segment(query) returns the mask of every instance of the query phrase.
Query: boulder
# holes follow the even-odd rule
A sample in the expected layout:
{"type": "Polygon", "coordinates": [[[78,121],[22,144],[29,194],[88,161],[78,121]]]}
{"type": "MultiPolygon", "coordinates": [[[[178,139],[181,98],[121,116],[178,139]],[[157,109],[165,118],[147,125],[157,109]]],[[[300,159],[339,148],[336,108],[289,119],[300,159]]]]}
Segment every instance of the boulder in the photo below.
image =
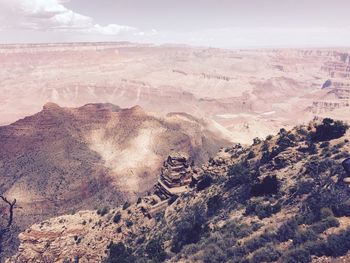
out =
{"type": "Polygon", "coordinates": [[[346,179],[345,177],[343,181],[345,181],[343,182],[350,185],[350,177],[346,177],[346,179]]]}

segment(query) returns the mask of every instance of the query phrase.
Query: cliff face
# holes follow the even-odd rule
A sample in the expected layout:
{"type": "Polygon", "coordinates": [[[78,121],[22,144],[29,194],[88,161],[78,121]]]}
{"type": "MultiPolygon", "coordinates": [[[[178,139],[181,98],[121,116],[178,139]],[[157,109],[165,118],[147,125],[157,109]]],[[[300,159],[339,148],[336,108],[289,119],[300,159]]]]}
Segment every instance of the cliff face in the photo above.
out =
{"type": "Polygon", "coordinates": [[[91,102],[110,102],[126,109],[138,104],[148,111],[167,113],[181,111],[200,117],[204,116],[233,132],[235,140],[241,143],[249,143],[254,137],[267,135],[270,131],[277,132],[280,127],[292,127],[297,124],[307,122],[315,115],[312,111],[306,114],[305,109],[312,106],[313,101],[323,100],[313,96],[327,79],[337,82],[346,82],[349,71],[349,49],[304,49],[232,50],[197,48],[182,46],[163,46],[141,45],[126,43],[72,43],[66,44],[32,45],[9,45],[0,47],[0,67],[4,69],[0,73],[0,102],[0,124],[7,124],[38,111],[45,102],[52,101],[64,106],[75,107],[91,102]]]}
{"type": "Polygon", "coordinates": [[[168,157],[158,175],[159,179],[153,192],[134,203],[113,209],[102,208],[97,211],[86,211],[51,219],[35,225],[19,235],[21,243],[18,252],[9,262],[82,262],[146,262],[267,262],[334,262],[350,259],[346,252],[350,249],[348,238],[350,232],[349,207],[350,189],[347,183],[347,174],[342,165],[342,161],[350,156],[349,133],[345,134],[346,127],[343,123],[326,120],[323,124],[318,122],[305,126],[297,127],[289,132],[283,129],[275,136],[269,137],[265,140],[255,140],[253,145],[245,148],[239,145],[223,149],[207,163],[199,168],[192,166],[190,160],[180,155],[168,157]],[[324,131],[328,131],[326,138],[324,131]]]}
{"type": "Polygon", "coordinates": [[[134,200],[152,188],[157,179],[157,174],[164,158],[174,151],[186,153],[199,163],[206,159],[223,145],[230,143],[218,133],[206,127],[206,122],[180,113],[163,117],[146,112],[140,107],[125,109],[109,104],[89,104],[79,108],[62,108],[50,102],[44,106],[41,112],[18,121],[10,125],[0,127],[0,193],[12,200],[17,199],[15,224],[22,228],[52,216],[69,213],[83,209],[93,209],[104,203],[117,205],[127,200],[134,200]]]}

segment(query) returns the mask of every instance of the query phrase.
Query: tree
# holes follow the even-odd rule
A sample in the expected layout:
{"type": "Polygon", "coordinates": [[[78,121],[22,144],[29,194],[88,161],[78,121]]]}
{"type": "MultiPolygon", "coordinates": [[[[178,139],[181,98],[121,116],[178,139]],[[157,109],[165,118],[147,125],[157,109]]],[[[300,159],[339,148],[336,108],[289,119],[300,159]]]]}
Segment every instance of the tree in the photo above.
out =
{"type": "Polygon", "coordinates": [[[8,218],[6,219],[6,223],[4,227],[1,226],[0,231],[0,255],[2,251],[2,246],[3,238],[6,232],[8,232],[13,223],[14,211],[14,209],[16,204],[16,200],[15,198],[12,202],[2,195],[0,195],[0,199],[8,205],[8,218]]]}
{"type": "Polygon", "coordinates": [[[341,121],[334,121],[333,119],[329,118],[325,118],[322,123],[316,126],[316,130],[312,135],[312,140],[315,141],[328,141],[330,140],[339,138],[343,136],[346,132],[349,127],[347,124],[341,121]]]}
{"type": "Polygon", "coordinates": [[[12,225],[13,221],[13,217],[14,215],[13,211],[16,204],[16,199],[15,199],[11,202],[5,197],[1,195],[0,194],[0,199],[2,199],[9,207],[8,212],[9,210],[9,216],[7,221],[7,225],[6,228],[8,228],[12,225]]]}

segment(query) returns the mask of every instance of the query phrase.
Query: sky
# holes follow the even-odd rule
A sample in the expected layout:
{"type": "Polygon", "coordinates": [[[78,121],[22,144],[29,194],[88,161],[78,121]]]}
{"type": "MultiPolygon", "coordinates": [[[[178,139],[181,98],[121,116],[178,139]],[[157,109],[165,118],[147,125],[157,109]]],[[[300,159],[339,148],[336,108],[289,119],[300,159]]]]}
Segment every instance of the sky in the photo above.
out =
{"type": "Polygon", "coordinates": [[[145,43],[164,44],[184,44],[228,48],[273,47],[337,47],[350,46],[350,0],[171,0],[37,0],[0,0],[0,43],[39,43],[125,41],[145,43]]]}

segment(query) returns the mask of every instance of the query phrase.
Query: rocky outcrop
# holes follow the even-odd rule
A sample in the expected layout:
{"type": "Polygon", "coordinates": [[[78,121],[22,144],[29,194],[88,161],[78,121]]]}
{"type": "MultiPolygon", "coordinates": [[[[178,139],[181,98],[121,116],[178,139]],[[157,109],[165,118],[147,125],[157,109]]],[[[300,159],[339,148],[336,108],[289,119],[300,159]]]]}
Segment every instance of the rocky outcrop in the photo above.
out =
{"type": "Polygon", "coordinates": [[[199,164],[208,158],[208,153],[214,153],[223,145],[230,143],[214,131],[206,128],[206,123],[189,115],[175,114],[163,116],[147,112],[139,106],[123,109],[111,104],[90,104],[77,108],[65,108],[53,103],[46,103],[41,112],[18,121],[10,125],[0,127],[0,193],[12,200],[17,198],[17,205],[22,208],[15,210],[14,224],[22,230],[32,224],[50,217],[86,209],[92,209],[106,203],[115,206],[124,202],[134,200],[151,190],[158,179],[157,175],[164,159],[173,151],[185,153],[199,164]]]}
{"type": "Polygon", "coordinates": [[[312,106],[312,110],[315,114],[327,112],[332,111],[336,109],[346,108],[350,107],[350,102],[348,101],[314,101],[312,106]]]}
{"type": "Polygon", "coordinates": [[[129,207],[128,204],[113,210],[101,209],[96,212],[86,211],[51,219],[35,225],[20,235],[21,244],[18,253],[7,261],[8,263],[21,262],[100,262],[107,257],[109,244],[121,242],[141,261],[156,262],[162,256],[166,255],[167,262],[200,262],[207,261],[230,262],[233,256],[232,252],[239,251],[233,257],[260,263],[261,250],[273,251],[275,262],[289,262],[291,258],[289,251],[303,247],[303,253],[317,262],[332,262],[328,256],[340,252],[344,260],[350,259],[345,253],[350,247],[347,242],[340,250],[334,244],[333,239],[348,238],[344,233],[349,233],[348,206],[348,197],[349,189],[342,179],[345,173],[341,165],[342,158],[349,155],[349,133],[343,137],[335,138],[327,143],[313,141],[313,150],[309,144],[310,134],[316,130],[319,124],[315,122],[305,126],[300,126],[290,131],[281,130],[277,136],[255,141],[253,145],[246,147],[237,144],[230,148],[222,148],[217,155],[199,169],[193,166],[189,157],[185,155],[171,154],[164,163],[159,175],[159,181],[154,192],[140,199],[129,207]],[[185,187],[183,192],[166,196],[159,195],[157,190],[166,183],[169,189],[177,189],[185,187]],[[298,235],[305,232],[313,235],[306,235],[307,242],[297,243],[298,235]],[[318,261],[317,255],[325,253],[327,261],[318,261]],[[320,214],[320,218],[316,216],[313,222],[308,222],[310,214],[314,216],[320,214]],[[197,177],[196,173],[200,175],[198,183],[194,182],[197,177]],[[339,207],[344,207],[342,211],[335,210],[339,207]],[[305,244],[313,244],[312,248],[305,244]],[[332,210],[339,212],[333,214],[332,210]]]}
{"type": "Polygon", "coordinates": [[[106,247],[112,242],[129,242],[136,241],[138,236],[150,230],[156,223],[156,216],[163,211],[170,205],[169,200],[171,198],[192,190],[188,185],[194,180],[198,180],[200,177],[199,169],[194,167],[193,162],[189,156],[184,154],[176,154],[174,153],[167,158],[162,167],[158,182],[153,193],[141,198],[134,204],[130,206],[124,204],[123,208],[118,208],[110,211],[106,208],[102,208],[98,212],[94,211],[83,211],[70,215],[63,216],[44,221],[40,224],[36,224],[19,235],[21,244],[16,255],[7,260],[6,263],[24,262],[28,263],[41,262],[76,262],[77,260],[81,263],[100,262],[106,257],[106,247]]]}
{"type": "Polygon", "coordinates": [[[191,158],[184,154],[174,153],[167,158],[163,165],[158,181],[154,187],[154,191],[153,195],[148,196],[142,199],[143,210],[145,211],[147,215],[153,215],[158,213],[167,207],[169,199],[176,197],[181,194],[190,191],[190,187],[191,183],[195,183],[200,179],[202,175],[202,171],[199,169],[194,167],[194,164],[191,158]]]}

